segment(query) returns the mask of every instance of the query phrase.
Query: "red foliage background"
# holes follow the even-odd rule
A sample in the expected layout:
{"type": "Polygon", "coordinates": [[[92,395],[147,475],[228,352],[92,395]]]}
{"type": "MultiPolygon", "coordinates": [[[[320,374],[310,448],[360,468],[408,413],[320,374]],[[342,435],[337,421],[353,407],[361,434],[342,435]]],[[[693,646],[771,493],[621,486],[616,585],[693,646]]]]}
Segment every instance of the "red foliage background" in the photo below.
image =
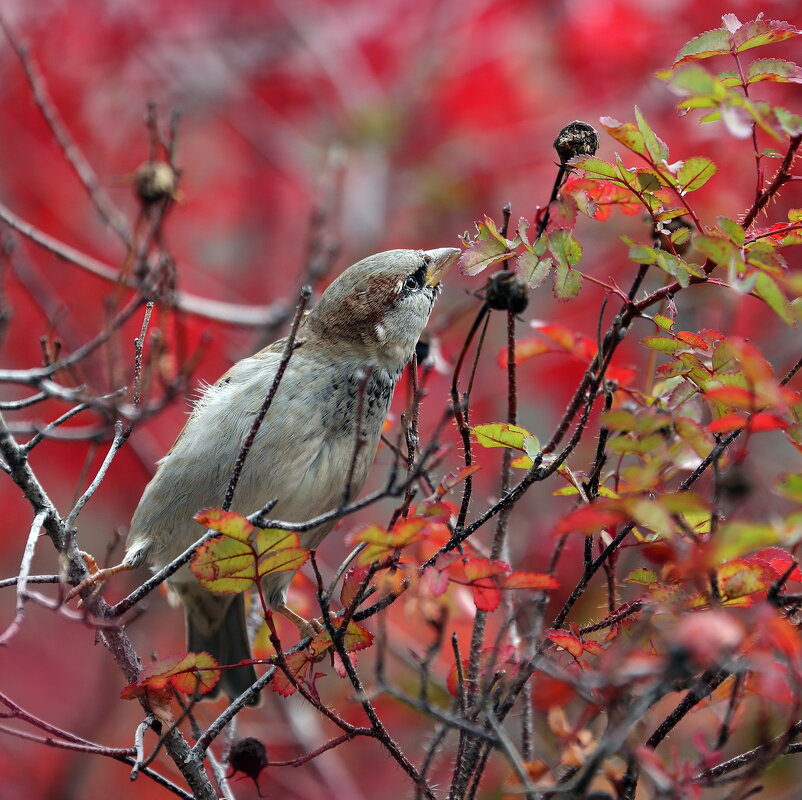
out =
{"type": "MultiPolygon", "coordinates": [[[[143,0],[99,4],[94,0],[4,2],[5,22],[31,46],[57,108],[112,196],[134,220],[139,210],[126,179],[149,152],[143,112],[152,100],[165,121],[173,107],[182,110],[177,146],[185,201],[173,210],[166,231],[179,269],[179,286],[198,295],[244,304],[292,303],[305,262],[314,209],[328,182],[335,181],[340,199],[323,224],[340,248],[336,272],[371,251],[449,246],[484,213],[497,217],[508,200],[515,220],[546,202],[554,176],[552,141],[561,127],[575,118],[594,124],[602,114],[630,120],[636,103],[677,155],[707,154],[719,164],[719,176],[698,193],[699,205],[735,215],[754,194],[753,175],[731,165],[749,163],[750,143],[722,137],[720,128],[679,119],[670,92],[653,78],[654,71],[670,64],[682,44],[700,31],[719,26],[722,12],[752,19],[758,11],[800,25],[797,1],[720,0],[513,2],[506,0],[371,2],[364,0],[233,0],[227,3],[143,0]]],[[[32,712],[94,741],[129,746],[140,709],[117,699],[123,680],[103,648],[91,648],[92,630],[30,605],[22,630],[0,654],[1,688],[32,712]]],[[[0,202],[44,231],[118,268],[126,255],[86,197],[34,102],[19,62],[6,41],[0,38],[0,202]]],[[[39,364],[39,337],[60,337],[70,351],[102,328],[112,286],[16,238],[20,270],[2,266],[2,306],[12,312],[2,343],[2,368],[39,364]]],[[[122,766],[4,737],[0,749],[0,799],[104,797],[113,784],[116,798],[165,797],[165,791],[142,779],[129,786],[122,766]]],[[[154,465],[181,427],[187,406],[179,400],[160,416],[140,425],[81,519],[81,546],[101,556],[117,531],[122,533],[154,465]]],[[[383,760],[367,771],[370,744],[330,753],[305,770],[273,770],[263,784],[271,795],[320,798],[334,784],[342,797],[374,797],[378,771],[387,767],[385,794],[390,797],[396,768],[383,760]]],[[[562,409],[582,369],[554,356],[522,366],[522,425],[545,432],[562,409]]],[[[193,379],[214,380],[231,362],[260,346],[260,331],[183,315],[187,352],[206,347],[193,379]]],[[[58,507],[67,508],[104,457],[104,445],[51,443],[31,460],[58,507]]],[[[625,266],[616,233],[647,239],[647,224],[638,217],[619,217],[605,227],[583,219],[584,270],[605,279],[625,266]]],[[[304,731],[286,729],[287,702],[270,697],[262,710],[241,715],[240,733],[262,736],[274,758],[293,757],[297,741],[316,740],[318,720],[295,721],[304,731]]],[[[467,294],[482,284],[454,274],[432,320],[446,360],[453,362],[476,304],[467,294]]],[[[777,336],[782,328],[752,299],[724,308],[705,306],[702,290],[694,295],[698,323],[745,335],[777,336]]],[[[587,285],[577,302],[558,306],[546,287],[533,294],[526,318],[562,322],[594,338],[602,292],[587,285]]],[[[16,574],[30,513],[16,489],[0,482],[0,575],[16,574]]],[[[130,630],[142,654],[182,649],[182,622],[160,597],[130,630]]],[[[538,517],[537,491],[525,500],[533,515],[517,518],[516,568],[542,570],[554,518],[538,517]]],[[[472,407],[475,421],[499,421],[504,401],[500,373],[490,357],[472,407]]],[[[403,746],[417,743],[416,715],[388,705],[388,719],[403,746]]],[[[433,378],[423,428],[437,420],[447,395],[447,379],[433,378]]],[[[114,357],[130,365],[139,317],[123,330],[114,357]]],[[[113,364],[97,363],[82,379],[110,391],[113,364]]],[[[398,608],[392,630],[399,650],[416,647],[398,608]]],[[[345,555],[341,535],[333,535],[322,552],[329,567],[345,555]]],[[[43,541],[34,571],[57,572],[54,554],[43,541]]],[[[794,341],[775,341],[776,364],[796,358],[794,341]]],[[[0,620],[13,616],[13,592],[0,593],[0,620]]],[[[493,468],[479,484],[480,497],[495,492],[493,468]]],[[[487,353],[499,351],[504,331],[496,326],[487,353]]],[[[616,143],[603,138],[599,157],[612,158],[616,143]]],[[[374,508],[361,517],[384,522],[387,513],[374,508]]],[[[769,86],[772,99],[799,88],[769,86]]],[[[133,576],[106,590],[116,598],[133,576]]],[[[337,529],[342,535],[356,524],[351,519],[337,529]]]]}

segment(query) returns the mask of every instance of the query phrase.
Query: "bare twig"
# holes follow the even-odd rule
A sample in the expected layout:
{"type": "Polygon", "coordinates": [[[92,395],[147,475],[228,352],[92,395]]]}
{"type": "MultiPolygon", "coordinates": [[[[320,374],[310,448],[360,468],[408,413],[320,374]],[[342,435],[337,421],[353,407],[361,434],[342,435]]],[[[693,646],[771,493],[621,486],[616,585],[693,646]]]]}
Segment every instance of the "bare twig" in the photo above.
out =
{"type": "Polygon", "coordinates": [[[35,516],[31,526],[24,550],[17,578],[17,584],[16,613],[14,618],[0,638],[0,646],[6,645],[19,628],[24,617],[25,610],[24,606],[26,597],[28,579],[36,543],[41,529],[47,515],[47,511],[39,511],[35,516]]]}
{"type": "Polygon", "coordinates": [[[231,475],[222,508],[227,511],[231,506],[236,488],[246,460],[264,418],[271,405],[290,359],[295,349],[303,344],[296,340],[297,332],[303,318],[303,312],[311,296],[311,287],[303,286],[291,328],[285,343],[281,358],[271,385],[260,408],[255,417],[243,442],[231,475]]]}

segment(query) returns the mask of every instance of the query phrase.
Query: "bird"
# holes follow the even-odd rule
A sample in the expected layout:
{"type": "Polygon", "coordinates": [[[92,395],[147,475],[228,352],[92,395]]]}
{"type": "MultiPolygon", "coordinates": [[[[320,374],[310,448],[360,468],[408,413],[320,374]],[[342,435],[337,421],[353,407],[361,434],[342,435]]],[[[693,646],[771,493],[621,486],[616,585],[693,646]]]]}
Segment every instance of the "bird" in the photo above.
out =
{"type": "MultiPolygon", "coordinates": [[[[326,289],[298,328],[299,346],[291,356],[241,472],[231,510],[248,515],[273,501],[272,518],[300,522],[337,508],[358,496],[373,461],[396,384],[413,353],[441,288],[441,279],[461,253],[454,247],[424,251],[400,249],[374,254],[348,267],[326,289]]],[[[192,518],[199,510],[222,505],[238,453],[281,363],[286,339],[281,339],[233,365],[216,383],[204,387],[183,429],[144,490],[130,523],[123,568],[134,569],[146,563],[157,572],[200,538],[204,529],[192,518]]],[[[203,587],[185,565],[168,578],[169,593],[184,605],[189,652],[208,652],[222,665],[236,664],[251,657],[243,594],[218,594],[203,587]]],[[[310,632],[309,623],[286,606],[287,591],[295,572],[281,571],[263,577],[263,592],[270,609],[287,617],[304,633],[310,632]]],[[[206,697],[216,697],[221,690],[233,701],[257,679],[252,664],[222,670],[220,682],[206,697]]],[[[300,534],[301,546],[314,550],[335,524],[332,520],[300,534]]]]}

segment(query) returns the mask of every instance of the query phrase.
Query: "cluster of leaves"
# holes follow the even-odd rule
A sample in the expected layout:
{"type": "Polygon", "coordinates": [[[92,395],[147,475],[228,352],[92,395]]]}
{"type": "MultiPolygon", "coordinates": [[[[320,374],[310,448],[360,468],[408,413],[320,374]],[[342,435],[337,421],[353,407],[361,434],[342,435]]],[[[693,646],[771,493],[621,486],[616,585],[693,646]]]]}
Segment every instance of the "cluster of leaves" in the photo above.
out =
{"type": "MultiPolygon", "coordinates": [[[[673,68],[658,75],[680,97],[679,110],[704,109],[703,123],[721,122],[729,135],[753,140],[757,179],[754,204],[704,222],[692,197],[719,173],[714,160],[695,154],[671,163],[669,149],[637,107],[632,123],[602,117],[602,128],[641,163],[631,167],[618,153],[612,160],[584,154],[570,160],[569,166],[583,174],[568,176],[550,207],[535,216],[539,236],[529,241],[530,221],[522,219],[513,238],[507,238],[488,217],[477,223],[476,238],[466,240],[461,267],[473,276],[500,262],[535,288],[551,274],[556,298],[572,300],[589,278],[623,301],[622,309],[603,344],[554,321],[533,323],[537,337],[515,341],[515,362],[556,353],[586,368],[582,386],[603,386],[608,408],[598,416],[599,446],[589,469],[571,453],[543,452],[538,436],[516,423],[483,423],[470,428],[480,448],[505,448],[513,453],[508,462],[535,480],[539,474],[558,474],[566,484],[552,493],[578,503],[561,514],[551,533],[558,554],[570,536],[585,536],[584,575],[555,627],[545,630],[539,652],[552,653],[548,668],[534,674],[534,706],[547,712],[565,773],[536,760],[525,764],[530,777],[541,789],[583,770],[601,770],[621,796],[633,796],[638,767],[662,791],[697,797],[702,773],[719,762],[735,715],[775,713],[782,702],[781,731],[792,724],[799,706],[795,688],[802,677],[802,646],[780,600],[787,584],[802,581],[792,553],[802,538],[802,513],[797,508],[753,521],[735,513],[749,486],[735,486],[755,435],[778,431],[799,451],[802,397],[786,385],[796,370],[781,377],[755,343],[724,330],[678,330],[676,296],[698,283],[758,298],[785,324],[794,328],[802,317],[802,283],[788,252],[802,241],[802,210],[791,207],[784,219],[758,223],[758,216],[790,180],[793,161],[802,140],[802,119],[783,108],[754,98],[751,87],[762,82],[802,82],[802,68],[784,60],[763,58],[743,63],[746,50],[800,36],[794,25],[760,18],[744,24],[727,14],[720,29],[697,36],[680,51],[673,68]],[[583,250],[575,229],[580,214],[604,223],[615,206],[626,214],[646,213],[653,231],[649,242],[621,237],[638,275],[629,293],[579,271],[583,250]],[[639,714],[678,687],[697,699],[655,731],[645,747],[632,743],[626,765],[612,756],[615,748],[589,724],[600,708],[626,700],[639,714]],[[691,760],[669,765],[653,751],[669,731],[706,696],[730,703],[730,712],[715,746],[704,740],[691,760]],[[583,628],[565,617],[600,565],[606,570],[608,616],[583,628]],[[618,343],[634,318],[650,320],[657,333],[639,339],[648,371],[610,364],[618,343]],[[736,71],[714,73],[701,62],[718,55],[734,59],[736,71]],[[634,294],[647,274],[663,285],[640,299],[634,294]],[[715,473],[704,489],[688,491],[707,471],[715,473]],[[561,726],[560,720],[570,707],[576,722],[561,726]],[[762,137],[776,146],[760,146],[762,137]]],[[[774,480],[774,495],[799,502],[800,475],[792,472],[774,480]]],[[[499,367],[511,369],[509,345],[498,356],[499,367]]],[[[511,792],[522,791],[519,775],[510,779],[511,792]]]]}

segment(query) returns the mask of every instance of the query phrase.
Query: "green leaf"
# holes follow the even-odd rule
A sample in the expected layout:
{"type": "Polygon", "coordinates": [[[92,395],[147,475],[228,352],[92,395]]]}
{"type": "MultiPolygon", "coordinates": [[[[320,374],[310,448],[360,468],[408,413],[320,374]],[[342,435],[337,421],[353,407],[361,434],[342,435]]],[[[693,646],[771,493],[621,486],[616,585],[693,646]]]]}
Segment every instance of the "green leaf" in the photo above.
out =
{"type": "Polygon", "coordinates": [[[777,482],[774,487],[775,492],[798,503],[802,503],[802,474],[783,474],[777,482]]]}
{"type": "Polygon", "coordinates": [[[525,250],[515,259],[515,271],[518,272],[530,288],[537,288],[544,282],[550,271],[553,263],[552,258],[539,258],[533,251],[525,250]]]}
{"type": "Polygon", "coordinates": [[[668,159],[669,152],[667,147],[663,141],[658,138],[637,106],[635,106],[635,115],[638,128],[643,138],[644,145],[653,163],[660,164],[668,159]]]}
{"type": "Polygon", "coordinates": [[[783,131],[790,136],[796,136],[802,134],[802,117],[794,114],[780,107],[774,107],[774,113],[783,131]]]}
{"type": "Polygon", "coordinates": [[[635,415],[631,412],[623,409],[614,409],[602,413],[600,422],[602,426],[611,430],[628,432],[636,430],[637,422],[635,415]]]}
{"type": "Polygon", "coordinates": [[[658,579],[656,574],[654,571],[644,568],[637,568],[627,575],[624,580],[626,582],[644,585],[648,585],[656,583],[658,579]]]}
{"type": "Polygon", "coordinates": [[[555,270],[553,291],[558,300],[567,300],[576,296],[582,288],[582,275],[578,271],[570,269],[567,265],[558,263],[555,270]]]}
{"type": "Polygon", "coordinates": [[[782,59],[769,58],[755,60],[748,66],[746,74],[748,84],[762,81],[783,82],[802,83],[802,68],[795,64],[782,59]]]}
{"type": "Polygon", "coordinates": [[[715,105],[715,98],[722,99],[727,95],[727,88],[703,67],[697,64],[690,64],[677,70],[660,75],[668,81],[670,87],[682,97],[694,97],[709,98],[711,106],[715,105]]]}
{"type": "Polygon", "coordinates": [[[659,501],[640,498],[633,500],[625,501],[625,506],[635,521],[641,526],[648,528],[662,536],[669,536],[675,531],[675,526],[670,514],[667,510],[659,501]]]}
{"type": "Polygon", "coordinates": [[[742,521],[732,521],[720,526],[715,537],[714,556],[717,562],[725,562],[749,553],[778,543],[780,537],[774,527],[768,524],[755,523],[742,521]]]}
{"type": "Polygon", "coordinates": [[[573,237],[570,231],[566,230],[558,230],[553,232],[549,236],[549,249],[558,264],[562,264],[570,267],[577,263],[581,258],[583,252],[581,244],[573,237]]]}
{"type": "Polygon", "coordinates": [[[263,529],[256,534],[256,547],[259,560],[258,567],[258,577],[262,578],[271,573],[285,571],[297,571],[310,557],[309,551],[302,547],[297,533],[276,529],[263,529]]]}
{"type": "Polygon", "coordinates": [[[629,259],[636,263],[647,264],[654,264],[657,260],[657,250],[647,245],[636,243],[626,237],[622,237],[630,246],[628,254],[629,259]]]}
{"type": "Polygon", "coordinates": [[[528,456],[533,459],[542,452],[542,446],[538,438],[534,435],[530,435],[524,438],[523,445],[524,449],[528,456]]]}
{"type": "Polygon", "coordinates": [[[639,155],[643,155],[645,151],[643,136],[635,125],[630,122],[621,123],[617,120],[608,116],[600,117],[600,122],[609,135],[629,149],[639,155]]]}
{"type": "Polygon", "coordinates": [[[729,53],[731,45],[730,34],[724,27],[705,32],[688,41],[680,50],[674,62],[674,66],[686,62],[729,53]]]}
{"type": "Polygon", "coordinates": [[[462,273],[470,276],[474,276],[493,264],[508,259],[514,254],[510,252],[514,243],[507,240],[499,233],[494,222],[486,216],[483,221],[476,223],[477,235],[475,239],[469,243],[467,248],[461,255],[458,262],[462,273]]]}
{"type": "Polygon", "coordinates": [[[684,244],[690,240],[690,232],[688,228],[680,227],[671,232],[669,239],[672,244],[679,246],[684,244]]]}
{"type": "Polygon", "coordinates": [[[754,293],[759,297],[785,322],[790,325],[795,327],[796,323],[792,309],[789,302],[783,294],[776,282],[769,275],[764,272],[757,272],[754,293]]]}
{"type": "Polygon", "coordinates": [[[696,190],[702,186],[716,173],[717,169],[716,164],[706,157],[692,157],[685,160],[679,170],[676,176],[680,190],[688,192],[696,190]]]}
{"type": "Polygon", "coordinates": [[[655,192],[661,189],[666,184],[665,179],[661,178],[654,170],[641,168],[636,170],[635,174],[641,191],[646,192],[655,192]]]}
{"type": "Polygon", "coordinates": [[[243,516],[234,512],[211,508],[197,513],[193,518],[201,524],[226,536],[242,541],[247,541],[255,527],[243,516]]]}
{"type": "Polygon", "coordinates": [[[694,243],[696,248],[705,256],[718,265],[728,266],[733,258],[737,255],[732,243],[726,240],[715,237],[705,236],[697,236],[694,243]]]}
{"type": "Polygon", "coordinates": [[[721,216],[717,218],[717,226],[726,237],[728,239],[739,248],[743,246],[745,239],[745,233],[741,225],[734,221],[728,218],[721,216]]]}
{"type": "Polygon", "coordinates": [[[689,274],[692,265],[688,264],[680,258],[671,253],[664,250],[656,250],[656,265],[673,277],[675,277],[681,286],[685,289],[689,284],[689,274]]]}
{"type": "Polygon", "coordinates": [[[610,179],[620,181],[620,177],[614,165],[600,159],[593,157],[585,158],[581,157],[572,159],[568,162],[575,168],[583,169],[586,173],[586,177],[610,179]]]}
{"type": "Polygon", "coordinates": [[[671,338],[661,337],[645,337],[640,340],[643,345],[648,348],[659,352],[670,353],[674,353],[680,350],[687,349],[688,345],[683,342],[671,338]]]}
{"type": "Polygon", "coordinates": [[[652,321],[664,330],[670,332],[674,325],[674,320],[660,314],[656,314],[652,317],[652,321]]]}
{"type": "Polygon", "coordinates": [[[478,444],[486,448],[501,447],[507,447],[524,451],[524,440],[531,435],[527,430],[519,426],[508,424],[493,423],[473,426],[471,430],[478,444]]]}
{"type": "Polygon", "coordinates": [[[800,35],[800,31],[789,23],[778,20],[766,20],[758,18],[758,19],[745,23],[733,32],[732,43],[735,51],[739,53],[749,49],[767,44],[783,41],[800,35]]]}

